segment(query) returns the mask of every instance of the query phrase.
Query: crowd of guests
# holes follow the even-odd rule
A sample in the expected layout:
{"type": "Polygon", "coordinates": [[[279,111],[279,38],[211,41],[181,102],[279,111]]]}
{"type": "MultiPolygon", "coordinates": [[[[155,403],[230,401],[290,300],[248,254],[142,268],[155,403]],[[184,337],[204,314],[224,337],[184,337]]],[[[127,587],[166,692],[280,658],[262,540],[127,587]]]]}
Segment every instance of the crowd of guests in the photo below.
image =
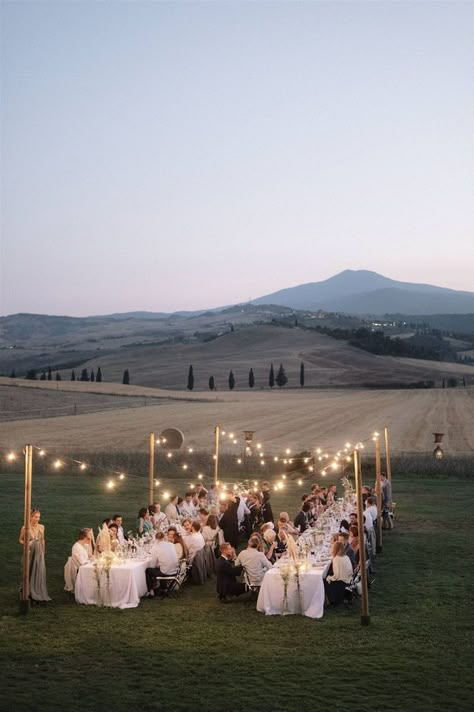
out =
{"type": "MultiPolygon", "coordinates": [[[[94,552],[102,553],[104,545],[113,550],[136,536],[148,535],[155,537],[151,553],[152,562],[146,573],[148,596],[153,597],[157,591],[167,590],[162,582],[168,577],[175,577],[182,564],[189,571],[204,565],[208,574],[216,573],[218,597],[224,602],[259,588],[266,572],[287,549],[289,538],[296,539],[315,523],[322,513],[337,500],[337,485],[326,487],[313,484],[310,492],[302,496],[300,509],[292,521],[287,512],[280,512],[276,519],[271,508],[269,483],[264,482],[260,491],[234,493],[219,491],[213,484],[208,491],[203,487],[185,493],[184,497],[172,495],[163,512],[159,502],[139,510],[134,530],[124,531],[122,515],[116,514],[103,521],[101,531],[94,543],[92,529],[82,529],[72,549],[71,558],[77,568],[89,561],[94,552]],[[237,553],[244,542],[248,545],[237,553]],[[105,531],[107,535],[107,542],[103,541],[105,531]]],[[[364,521],[360,524],[354,511],[347,520],[341,521],[338,534],[334,536],[331,565],[325,581],[326,605],[336,605],[344,599],[346,588],[353,580],[359,565],[359,527],[364,526],[367,559],[371,566],[375,555],[375,529],[378,516],[375,493],[369,487],[363,487],[364,521]]],[[[390,508],[391,493],[389,480],[382,475],[382,509],[390,508]]]]}

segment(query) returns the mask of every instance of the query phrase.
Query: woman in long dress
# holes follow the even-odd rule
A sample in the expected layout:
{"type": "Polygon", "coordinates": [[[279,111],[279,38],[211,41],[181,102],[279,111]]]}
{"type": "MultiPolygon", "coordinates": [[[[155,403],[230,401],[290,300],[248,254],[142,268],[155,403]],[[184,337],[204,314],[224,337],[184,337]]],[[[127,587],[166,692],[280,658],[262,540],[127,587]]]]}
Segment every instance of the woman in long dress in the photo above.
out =
{"type": "MultiPolygon", "coordinates": [[[[29,536],[30,541],[29,546],[29,593],[32,601],[42,602],[51,600],[48,593],[46,579],[45,552],[45,530],[44,525],[40,524],[40,510],[31,510],[29,536]]],[[[20,532],[19,543],[24,545],[25,537],[25,527],[23,526],[20,532]]]]}

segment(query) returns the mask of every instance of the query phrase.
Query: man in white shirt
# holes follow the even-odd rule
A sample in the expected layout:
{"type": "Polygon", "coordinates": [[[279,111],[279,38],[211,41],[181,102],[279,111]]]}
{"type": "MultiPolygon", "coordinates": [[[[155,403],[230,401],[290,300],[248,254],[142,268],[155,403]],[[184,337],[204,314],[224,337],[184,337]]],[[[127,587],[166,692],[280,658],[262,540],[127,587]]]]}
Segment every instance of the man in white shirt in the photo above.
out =
{"type": "Polygon", "coordinates": [[[116,513],[113,517],[113,521],[117,526],[117,539],[120,545],[123,545],[125,542],[125,537],[123,527],[123,520],[122,515],[116,513]]]}
{"type": "Polygon", "coordinates": [[[79,534],[78,538],[72,548],[71,556],[76,567],[78,568],[83,565],[88,563],[90,559],[89,554],[89,548],[91,541],[91,533],[90,529],[82,529],[79,534]]]}
{"type": "Polygon", "coordinates": [[[146,569],[146,577],[148,596],[154,596],[155,578],[163,576],[171,576],[175,575],[178,569],[178,558],[174,544],[166,540],[163,532],[160,531],[156,533],[155,542],[150,553],[153,566],[146,569]]]}
{"type": "Polygon", "coordinates": [[[192,518],[196,518],[197,514],[196,508],[193,502],[193,492],[186,492],[184,500],[180,506],[181,511],[184,516],[192,518]]]}
{"type": "Polygon", "coordinates": [[[366,501],[366,509],[365,513],[370,515],[374,524],[377,520],[378,514],[375,497],[371,496],[369,496],[366,501]]]}
{"type": "Polygon", "coordinates": [[[250,537],[247,549],[242,551],[238,556],[236,562],[236,566],[242,565],[248,577],[250,585],[255,586],[260,586],[266,571],[273,566],[262,552],[258,551],[259,541],[258,537],[250,537]]]}
{"type": "Polygon", "coordinates": [[[203,536],[201,532],[201,525],[199,521],[193,521],[191,527],[191,532],[186,535],[184,539],[188,553],[188,561],[192,562],[196,554],[199,550],[203,549],[205,545],[205,541],[203,536]]]}

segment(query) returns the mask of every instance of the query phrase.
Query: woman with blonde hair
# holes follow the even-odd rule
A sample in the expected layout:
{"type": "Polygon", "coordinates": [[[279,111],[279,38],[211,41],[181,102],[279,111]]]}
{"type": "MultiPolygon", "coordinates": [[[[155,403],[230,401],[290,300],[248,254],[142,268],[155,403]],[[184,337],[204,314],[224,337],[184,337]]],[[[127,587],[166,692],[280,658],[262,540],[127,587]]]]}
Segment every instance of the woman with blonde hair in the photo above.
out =
{"type": "Polygon", "coordinates": [[[336,605],[343,602],[345,593],[346,586],[351,582],[353,574],[353,570],[351,562],[348,556],[344,553],[345,547],[343,542],[338,541],[333,544],[332,551],[332,574],[327,576],[324,583],[326,598],[326,605],[336,605]]]}
{"type": "MultiPolygon", "coordinates": [[[[32,508],[30,516],[29,541],[29,594],[32,601],[37,602],[45,602],[51,600],[48,593],[46,579],[45,554],[45,529],[44,525],[40,524],[40,511],[32,508]]],[[[25,538],[25,527],[20,528],[19,543],[24,546],[25,538]]]]}

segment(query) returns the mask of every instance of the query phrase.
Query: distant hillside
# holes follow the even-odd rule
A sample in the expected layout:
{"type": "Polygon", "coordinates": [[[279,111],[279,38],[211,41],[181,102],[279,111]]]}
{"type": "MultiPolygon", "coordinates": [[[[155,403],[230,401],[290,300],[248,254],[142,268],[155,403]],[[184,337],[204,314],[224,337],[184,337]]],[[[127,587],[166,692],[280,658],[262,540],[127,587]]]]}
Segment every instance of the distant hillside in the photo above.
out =
{"type": "MultiPolygon", "coordinates": [[[[237,390],[248,389],[248,378],[250,367],[255,373],[255,390],[268,387],[269,368],[272,362],[276,372],[281,362],[286,369],[289,387],[299,387],[299,371],[301,362],[305,363],[305,387],[349,386],[405,384],[432,379],[440,385],[443,378],[465,376],[468,381],[474,380],[474,366],[375,355],[315,331],[267,324],[243,328],[223,334],[220,338],[209,341],[130,347],[85,362],[80,366],[96,369],[100,366],[105,381],[121,382],[124,369],[129,369],[132,385],[185,390],[189,365],[193,365],[196,390],[207,390],[209,377],[213,375],[218,390],[228,390],[229,370],[233,371],[237,390]]],[[[68,378],[70,373],[65,372],[63,377],[68,378]]]]}
{"type": "Polygon", "coordinates": [[[252,301],[253,304],[276,304],[296,309],[321,310],[354,314],[379,315],[390,313],[405,313],[413,315],[432,314],[474,314],[474,292],[464,292],[429,285],[396,281],[371,271],[361,270],[346,270],[324,281],[305,284],[268,294],[252,301]]]}

